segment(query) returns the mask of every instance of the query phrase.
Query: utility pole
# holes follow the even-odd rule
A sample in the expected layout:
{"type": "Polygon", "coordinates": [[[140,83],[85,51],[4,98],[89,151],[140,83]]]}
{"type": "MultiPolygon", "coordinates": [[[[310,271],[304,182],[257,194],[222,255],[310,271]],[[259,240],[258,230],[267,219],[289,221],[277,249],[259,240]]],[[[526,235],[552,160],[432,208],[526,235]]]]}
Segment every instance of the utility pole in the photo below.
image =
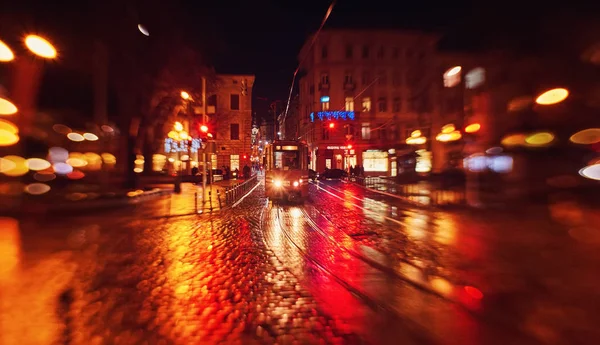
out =
{"type": "MultiPolygon", "coordinates": [[[[205,195],[206,187],[207,174],[206,165],[206,150],[208,147],[207,143],[204,143],[202,150],[203,172],[202,176],[203,180],[202,201],[202,209],[204,206],[205,195]]],[[[207,125],[207,117],[206,94],[206,78],[202,76],[202,110],[203,108],[202,115],[202,121],[203,125],[207,125]]]]}

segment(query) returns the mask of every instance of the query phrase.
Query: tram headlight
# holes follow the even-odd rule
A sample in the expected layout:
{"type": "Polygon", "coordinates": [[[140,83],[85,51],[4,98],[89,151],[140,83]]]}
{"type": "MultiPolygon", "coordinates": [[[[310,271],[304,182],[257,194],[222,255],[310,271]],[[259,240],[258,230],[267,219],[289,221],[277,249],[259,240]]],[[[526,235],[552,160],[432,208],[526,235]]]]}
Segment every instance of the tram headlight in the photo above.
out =
{"type": "Polygon", "coordinates": [[[293,184],[294,187],[298,187],[299,186],[299,182],[298,181],[294,181],[293,184]]]}
{"type": "Polygon", "coordinates": [[[277,179],[273,181],[273,185],[278,188],[282,187],[282,181],[277,179]]]}

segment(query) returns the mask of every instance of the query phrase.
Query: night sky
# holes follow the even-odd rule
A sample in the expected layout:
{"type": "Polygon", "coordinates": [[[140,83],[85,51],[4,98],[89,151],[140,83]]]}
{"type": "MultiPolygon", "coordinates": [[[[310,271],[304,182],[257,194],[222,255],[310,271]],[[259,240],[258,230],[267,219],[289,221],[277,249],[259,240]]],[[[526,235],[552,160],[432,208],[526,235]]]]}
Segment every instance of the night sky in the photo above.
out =
{"type": "MultiPolygon", "coordinates": [[[[113,16],[128,15],[139,19],[141,23],[150,22],[160,16],[169,16],[171,25],[177,26],[189,45],[202,51],[219,73],[247,73],[257,75],[253,96],[271,99],[286,99],[293,73],[297,65],[297,54],[308,35],[316,31],[329,5],[330,1],[313,1],[252,0],[241,1],[153,0],[143,1],[131,1],[129,14],[116,13],[100,19],[109,26],[113,16]]],[[[494,5],[483,2],[455,1],[424,1],[338,0],[326,27],[381,28],[405,28],[440,32],[446,34],[441,48],[458,49],[496,48],[507,42],[534,47],[540,40],[533,34],[550,13],[564,13],[566,4],[553,4],[537,1],[507,1],[494,5]]],[[[99,19],[98,14],[90,10],[92,2],[80,1],[49,2],[45,1],[21,1],[0,7],[0,34],[10,31],[6,19],[25,17],[37,28],[60,35],[83,36],[93,34],[86,26],[87,21],[99,19]]],[[[89,81],[89,75],[66,77],[65,82],[73,90],[82,92],[79,103],[88,103],[92,97],[83,95],[85,88],[78,85],[89,81]]],[[[575,4],[570,1],[571,11],[575,17],[591,13],[590,9],[575,8],[575,4]]],[[[65,58],[61,63],[77,63],[65,58]]],[[[69,55],[69,48],[61,53],[69,55]]]]}

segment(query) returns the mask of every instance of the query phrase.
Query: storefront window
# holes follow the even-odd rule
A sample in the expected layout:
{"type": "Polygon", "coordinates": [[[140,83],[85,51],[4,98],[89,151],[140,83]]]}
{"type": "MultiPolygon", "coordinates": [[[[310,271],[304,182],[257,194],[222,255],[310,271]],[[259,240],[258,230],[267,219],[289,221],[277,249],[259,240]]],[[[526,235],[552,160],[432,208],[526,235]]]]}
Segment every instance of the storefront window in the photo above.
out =
{"type": "Polygon", "coordinates": [[[415,171],[418,172],[424,173],[425,172],[430,172],[432,168],[432,154],[430,151],[422,150],[415,151],[418,155],[416,159],[416,164],[415,171]]]}
{"type": "Polygon", "coordinates": [[[331,169],[332,161],[331,159],[326,159],[325,161],[325,165],[326,169],[331,169]]]}
{"type": "Polygon", "coordinates": [[[365,172],[388,172],[388,153],[385,151],[368,151],[363,153],[363,164],[365,172]]]}
{"type": "Polygon", "coordinates": [[[231,155],[230,158],[230,168],[232,171],[236,169],[239,169],[239,163],[240,163],[239,159],[239,155],[231,155]]]}

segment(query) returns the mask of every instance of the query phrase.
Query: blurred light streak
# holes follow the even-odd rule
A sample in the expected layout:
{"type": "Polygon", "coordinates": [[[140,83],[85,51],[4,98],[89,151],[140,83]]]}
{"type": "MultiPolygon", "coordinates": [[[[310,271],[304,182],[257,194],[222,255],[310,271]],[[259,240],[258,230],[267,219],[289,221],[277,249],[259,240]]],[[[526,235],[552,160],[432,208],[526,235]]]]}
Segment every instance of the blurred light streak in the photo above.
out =
{"type": "Polygon", "coordinates": [[[8,62],[14,60],[14,54],[8,45],[1,40],[0,41],[0,62],[8,62]]]}
{"type": "Polygon", "coordinates": [[[111,127],[107,125],[102,125],[101,128],[104,132],[111,133],[115,130],[111,127]]]}
{"type": "Polygon", "coordinates": [[[8,100],[4,98],[0,97],[0,115],[12,115],[16,113],[17,113],[18,109],[13,103],[8,100]]]}
{"type": "Polygon", "coordinates": [[[430,284],[433,290],[437,292],[446,297],[450,297],[454,295],[454,286],[447,280],[443,278],[439,277],[435,277],[430,280],[430,284]]]}
{"type": "Polygon", "coordinates": [[[65,198],[71,201],[78,201],[87,198],[87,195],[84,193],[74,192],[76,193],[71,193],[66,195],[65,198]]]}
{"type": "Polygon", "coordinates": [[[586,145],[593,144],[600,142],[600,128],[590,128],[578,132],[574,134],[570,137],[570,141],[577,144],[582,144],[586,145]]]}
{"type": "Polygon", "coordinates": [[[51,163],[43,159],[37,158],[31,158],[26,160],[26,164],[29,169],[34,171],[38,171],[47,169],[51,167],[51,163]]]}
{"type": "Polygon", "coordinates": [[[40,195],[48,192],[52,188],[48,185],[43,183],[33,183],[26,186],[25,185],[24,191],[29,194],[34,195],[40,195]]]}
{"type": "Polygon", "coordinates": [[[467,294],[473,298],[478,300],[482,299],[484,295],[483,294],[480,290],[474,287],[470,286],[465,286],[464,289],[467,294]]]}
{"type": "Polygon", "coordinates": [[[460,66],[456,66],[454,67],[453,67],[448,70],[447,70],[445,74],[448,76],[453,76],[459,73],[462,69],[462,67],[460,66]]]}
{"type": "Polygon", "coordinates": [[[522,96],[514,99],[509,102],[508,107],[508,111],[511,112],[522,110],[528,107],[532,104],[533,100],[531,97],[527,96],[522,96]]]}
{"type": "Polygon", "coordinates": [[[39,56],[45,58],[51,59],[56,58],[57,52],[53,45],[45,39],[39,36],[35,35],[28,35],[25,39],[25,44],[30,51],[39,56]]]}
{"type": "Polygon", "coordinates": [[[563,101],[568,97],[569,93],[567,89],[561,88],[556,88],[547,91],[538,96],[535,100],[537,104],[544,105],[550,105],[559,103],[563,101]]]}
{"type": "Polygon", "coordinates": [[[447,134],[452,133],[456,129],[454,124],[448,124],[444,126],[443,126],[441,130],[442,133],[447,134]]]}
{"type": "Polygon", "coordinates": [[[493,155],[501,153],[503,150],[503,148],[501,147],[493,147],[486,150],[487,155],[488,154],[493,155]]]}
{"type": "Polygon", "coordinates": [[[446,142],[459,140],[462,136],[463,135],[459,132],[461,131],[454,131],[450,133],[443,133],[439,134],[436,136],[436,140],[442,142],[446,142]]]}
{"type": "Polygon", "coordinates": [[[512,134],[507,136],[502,139],[501,144],[505,146],[513,146],[526,145],[526,140],[525,142],[526,136],[523,134],[512,134]]]}

